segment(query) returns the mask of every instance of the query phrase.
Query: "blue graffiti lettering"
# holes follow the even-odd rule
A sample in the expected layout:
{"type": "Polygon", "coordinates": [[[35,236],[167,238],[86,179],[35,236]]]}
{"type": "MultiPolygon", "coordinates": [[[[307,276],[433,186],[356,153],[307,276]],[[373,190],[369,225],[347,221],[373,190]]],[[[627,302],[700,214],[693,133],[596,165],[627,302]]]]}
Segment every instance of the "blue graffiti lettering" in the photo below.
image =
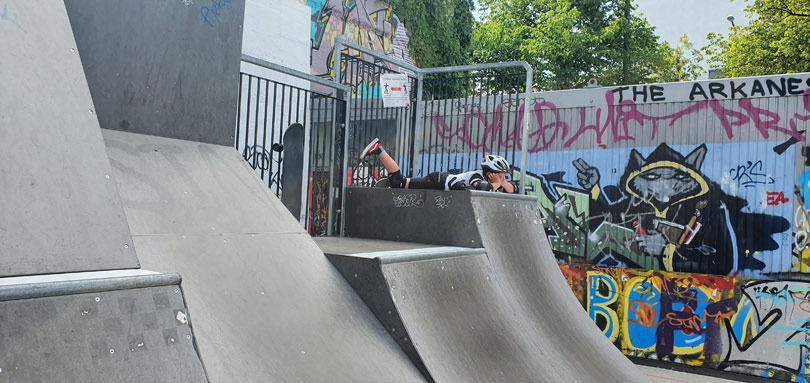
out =
{"type": "Polygon", "coordinates": [[[212,28],[216,27],[213,22],[214,20],[218,24],[220,23],[219,16],[224,9],[231,4],[231,0],[211,0],[212,2],[211,7],[206,6],[202,6],[200,9],[201,16],[203,19],[204,23],[212,28]]]}

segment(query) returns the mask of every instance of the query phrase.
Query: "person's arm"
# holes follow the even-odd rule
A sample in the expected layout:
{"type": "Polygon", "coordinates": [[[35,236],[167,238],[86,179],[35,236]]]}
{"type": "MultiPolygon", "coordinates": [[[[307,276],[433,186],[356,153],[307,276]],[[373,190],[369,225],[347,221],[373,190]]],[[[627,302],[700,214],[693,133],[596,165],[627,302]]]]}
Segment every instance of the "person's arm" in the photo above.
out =
{"type": "Polygon", "coordinates": [[[516,183],[512,182],[504,182],[501,187],[501,191],[502,189],[504,193],[514,194],[518,194],[519,192],[519,188],[516,183]]]}

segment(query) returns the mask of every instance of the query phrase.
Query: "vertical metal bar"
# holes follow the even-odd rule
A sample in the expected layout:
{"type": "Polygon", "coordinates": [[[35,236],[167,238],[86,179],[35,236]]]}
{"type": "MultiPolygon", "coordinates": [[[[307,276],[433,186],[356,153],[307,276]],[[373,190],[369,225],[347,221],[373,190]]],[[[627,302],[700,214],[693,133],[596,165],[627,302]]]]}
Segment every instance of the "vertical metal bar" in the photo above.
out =
{"type": "Polygon", "coordinates": [[[234,137],[234,146],[238,151],[238,144],[240,135],[241,117],[242,104],[243,88],[243,79],[245,75],[244,73],[240,73],[239,84],[238,102],[237,115],[237,120],[236,133],[234,137]]]}
{"type": "Polygon", "coordinates": [[[295,122],[300,123],[300,108],[301,92],[301,88],[296,88],[296,113],[295,122]]]}
{"type": "Polygon", "coordinates": [[[307,115],[310,99],[313,94],[309,91],[305,91],[304,100],[304,112],[302,125],[304,128],[304,141],[303,154],[302,158],[304,162],[302,165],[302,171],[301,178],[302,182],[301,189],[301,201],[299,206],[303,207],[299,212],[299,217],[297,217],[301,226],[305,226],[306,204],[307,189],[309,188],[309,182],[307,169],[310,163],[308,155],[305,155],[311,150],[309,132],[311,129],[311,123],[308,123],[307,119],[307,115]]]}
{"type": "Polygon", "coordinates": [[[423,88],[421,75],[418,75],[415,80],[417,86],[416,89],[416,101],[410,105],[412,105],[412,109],[410,112],[410,121],[407,128],[409,132],[409,147],[410,163],[408,175],[412,177],[414,172],[417,154],[416,151],[416,139],[418,135],[419,125],[420,118],[418,118],[419,110],[422,105],[422,94],[423,88]]]}
{"type": "MultiPolygon", "coordinates": [[[[278,83],[274,81],[273,88],[274,89],[273,96],[272,121],[271,119],[271,132],[270,137],[271,145],[272,147],[272,141],[274,134],[276,117],[277,91],[278,83]]],[[[268,170],[268,178],[272,178],[272,164],[267,164],[269,165],[268,170]]],[[[266,149],[266,144],[265,147],[266,149]]],[[[268,185],[269,187],[269,182],[268,185]]]]}
{"type": "MultiPolygon", "coordinates": [[[[269,95],[270,82],[271,81],[267,80],[265,91],[264,118],[262,139],[262,151],[266,150],[267,117],[268,113],[268,106],[270,102],[269,95]]],[[[264,180],[265,174],[266,169],[262,163],[261,174],[261,179],[264,180]]]]}
{"type": "MultiPolygon", "coordinates": [[[[316,149],[311,151],[310,156],[311,160],[310,171],[308,176],[312,177],[311,182],[315,182],[315,173],[318,169],[323,167],[319,165],[317,155],[323,152],[320,150],[320,146],[322,139],[321,134],[321,130],[316,126],[313,130],[314,139],[315,143],[312,147],[316,149]]],[[[310,197],[308,200],[312,203],[316,202],[316,190],[313,189],[310,197]]],[[[319,98],[318,102],[319,102],[318,110],[319,120],[321,120],[321,110],[323,107],[322,103],[322,99],[319,98]]],[[[314,216],[315,211],[310,211],[309,216],[310,224],[311,226],[311,221],[314,216]]],[[[312,205],[310,208],[312,209],[312,205]]]]}
{"type": "MultiPolygon", "coordinates": [[[[495,105],[496,114],[500,107],[500,118],[498,122],[497,149],[500,154],[502,151],[502,133],[504,128],[504,124],[503,103],[506,87],[506,76],[501,76],[501,83],[499,88],[500,100],[500,104],[495,105]]],[[[503,151],[504,157],[507,154],[503,151]]],[[[497,96],[495,100],[497,104],[497,96]]],[[[511,94],[510,97],[511,100],[511,94]]]]}
{"type": "MultiPolygon", "coordinates": [[[[343,176],[344,182],[342,182],[341,214],[341,221],[340,236],[345,237],[345,219],[343,219],[346,205],[346,200],[345,196],[347,186],[347,182],[345,182],[348,172],[348,139],[344,139],[344,147],[343,170],[343,176]]],[[[345,112],[344,115],[344,128],[346,132],[348,132],[349,126],[349,114],[350,98],[346,96],[344,107],[345,112]]],[[[348,134],[344,133],[344,137],[348,134]]]]}
{"type": "Polygon", "coordinates": [[[423,110],[422,114],[424,115],[425,106],[423,98],[424,84],[424,76],[421,74],[417,74],[417,87],[416,104],[414,108],[414,118],[412,126],[413,129],[411,137],[411,148],[410,152],[411,158],[411,163],[408,174],[412,177],[414,176],[414,170],[417,166],[417,162],[418,154],[416,149],[421,146],[416,141],[419,131],[424,129],[424,119],[419,117],[419,113],[420,109],[423,110]]]}
{"type": "Polygon", "coordinates": [[[527,148],[531,115],[530,110],[531,110],[530,99],[533,98],[532,85],[533,75],[533,71],[531,67],[527,66],[526,71],[526,85],[525,92],[526,96],[524,104],[525,105],[524,112],[524,129],[522,133],[521,153],[520,188],[519,192],[521,195],[525,194],[526,180],[526,166],[528,158],[528,148],[527,148]]]}
{"type": "MultiPolygon", "coordinates": [[[[257,155],[256,155],[258,132],[259,127],[260,105],[260,100],[262,79],[258,77],[257,84],[256,106],[254,122],[254,127],[253,154],[253,168],[256,168],[257,155]]],[[[247,136],[246,139],[247,142],[247,136]]]]}
{"type": "MultiPolygon", "coordinates": [[[[334,159],[330,163],[329,184],[329,199],[328,203],[329,209],[327,213],[327,235],[332,236],[333,213],[334,195],[334,187],[333,183],[334,175],[334,159]]],[[[337,40],[334,45],[332,69],[333,71],[333,80],[336,85],[340,85],[342,56],[342,49],[343,45],[341,41],[337,40]]],[[[332,148],[335,144],[335,128],[337,130],[336,121],[333,117],[332,130],[332,148]]],[[[345,176],[341,183],[346,184],[345,176]]],[[[347,58],[347,69],[348,71],[349,61],[347,58]]],[[[345,99],[351,96],[349,95],[344,95],[345,99]]],[[[338,105],[335,101],[333,109],[338,105]]],[[[348,110],[346,110],[346,114],[348,115],[348,110]]],[[[335,156],[333,152],[331,156],[335,156]]],[[[348,124],[345,128],[348,129],[348,124]]],[[[344,168],[344,175],[346,171],[344,168]]],[[[347,142],[349,140],[343,140],[347,142]]]]}
{"type": "MultiPolygon", "coordinates": [[[[252,96],[252,80],[253,76],[248,74],[248,90],[247,101],[246,122],[244,130],[247,138],[248,134],[249,135],[248,131],[248,127],[250,126],[249,122],[250,112],[251,101],[250,97],[252,96]]],[[[245,147],[242,151],[242,155],[245,160],[247,160],[247,143],[245,143],[245,147]]],[[[238,142],[241,137],[237,137],[237,142],[238,142]]],[[[248,139],[246,138],[245,142],[248,139]]]]}
{"type": "Polygon", "coordinates": [[[464,130],[465,140],[462,140],[462,148],[461,152],[466,154],[468,149],[469,153],[462,156],[462,162],[461,160],[462,168],[466,171],[473,170],[478,167],[473,164],[474,152],[472,137],[472,124],[468,122],[466,112],[473,109],[469,102],[474,98],[473,87],[470,85],[471,79],[462,75],[463,86],[464,110],[464,114],[461,118],[461,128],[459,128],[464,130]],[[467,166],[464,165],[464,161],[466,158],[467,166]],[[469,141],[469,146],[467,142],[467,141],[469,141]]]}
{"type": "MultiPolygon", "coordinates": [[[[436,103],[440,101],[436,100],[440,96],[436,90],[434,85],[434,93],[431,98],[431,102],[430,113],[428,117],[431,121],[432,131],[433,135],[438,136],[439,129],[442,129],[437,125],[438,121],[434,117],[434,108],[436,107],[436,103]]],[[[426,152],[427,158],[423,163],[424,163],[425,170],[422,176],[425,176],[433,170],[430,165],[430,161],[432,156],[431,150],[432,142],[433,140],[431,136],[427,136],[427,145],[423,145],[426,152]]],[[[438,83],[435,81],[431,81],[433,85],[438,83]]]]}

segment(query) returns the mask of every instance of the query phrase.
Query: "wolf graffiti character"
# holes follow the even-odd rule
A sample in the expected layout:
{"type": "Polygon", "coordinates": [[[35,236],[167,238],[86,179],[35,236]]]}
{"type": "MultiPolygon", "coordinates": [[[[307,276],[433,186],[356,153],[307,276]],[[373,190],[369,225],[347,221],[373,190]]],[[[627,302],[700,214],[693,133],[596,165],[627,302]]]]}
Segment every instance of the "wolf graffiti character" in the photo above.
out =
{"type": "Polygon", "coordinates": [[[719,185],[713,182],[700,171],[708,149],[704,143],[685,156],[662,143],[646,158],[634,149],[617,186],[601,187],[599,171],[581,159],[574,161],[579,185],[591,194],[591,218],[590,226],[592,230],[604,221],[635,231],[635,237],[623,245],[634,253],[658,258],[660,270],[727,274],[733,270],[747,269],[760,270],[766,265],[753,256],[758,251],[779,249],[771,235],[789,229],[789,223],[785,218],[742,211],[749,204],[744,199],[726,194],[719,185]]]}

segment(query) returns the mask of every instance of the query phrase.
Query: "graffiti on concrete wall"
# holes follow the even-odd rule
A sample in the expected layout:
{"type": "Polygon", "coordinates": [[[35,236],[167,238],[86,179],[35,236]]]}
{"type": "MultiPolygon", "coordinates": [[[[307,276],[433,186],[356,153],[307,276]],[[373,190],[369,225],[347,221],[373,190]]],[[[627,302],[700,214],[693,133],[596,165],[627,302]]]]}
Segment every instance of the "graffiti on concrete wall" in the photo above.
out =
{"type": "MultiPolygon", "coordinates": [[[[390,6],[378,0],[308,0],[307,4],[311,9],[311,70],[314,75],[333,79],[333,50],[335,39],[340,38],[405,62],[412,63],[408,50],[408,38],[405,28],[390,6]]],[[[345,51],[344,54],[350,54],[363,58],[362,53],[345,51]]],[[[376,89],[376,84],[365,84],[368,89],[376,89]]],[[[387,65],[380,62],[379,65],[387,65]]],[[[368,60],[374,62],[373,58],[368,60]]]]}
{"type": "Polygon", "coordinates": [[[747,279],[697,274],[631,270],[619,268],[605,268],[589,265],[560,265],[570,284],[585,294],[578,297],[592,319],[611,341],[627,355],[765,376],[791,381],[805,381],[810,341],[810,282],[759,281],[747,279]]]}

